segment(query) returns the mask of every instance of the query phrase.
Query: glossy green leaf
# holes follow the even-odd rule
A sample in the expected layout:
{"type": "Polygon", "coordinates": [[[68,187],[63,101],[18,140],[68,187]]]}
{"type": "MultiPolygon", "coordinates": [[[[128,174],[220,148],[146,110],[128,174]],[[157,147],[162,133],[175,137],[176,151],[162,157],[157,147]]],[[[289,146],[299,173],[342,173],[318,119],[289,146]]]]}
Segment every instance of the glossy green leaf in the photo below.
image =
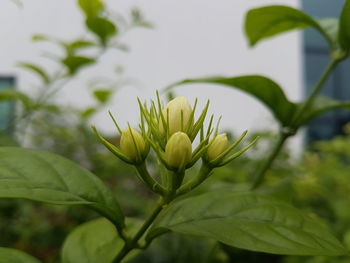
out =
{"type": "Polygon", "coordinates": [[[100,102],[102,103],[106,103],[110,98],[112,94],[112,90],[106,89],[98,89],[93,92],[94,97],[100,102]]]}
{"type": "Polygon", "coordinates": [[[117,27],[109,20],[105,18],[99,17],[88,17],[86,21],[86,24],[90,31],[94,33],[99,38],[101,43],[104,45],[107,43],[108,39],[109,39],[117,33],[117,27]]]}
{"type": "Polygon", "coordinates": [[[168,88],[172,88],[179,85],[197,83],[209,83],[222,85],[237,89],[247,93],[261,101],[264,104],[270,109],[278,121],[279,120],[283,125],[287,124],[291,119],[295,109],[296,105],[288,100],[282,89],[281,89],[279,85],[270,79],[262,76],[254,75],[249,76],[231,77],[213,77],[209,78],[189,79],[175,83],[168,88]]]}
{"type": "Polygon", "coordinates": [[[68,69],[70,74],[73,75],[80,69],[85,66],[86,66],[95,62],[96,61],[92,58],[80,56],[68,56],[62,60],[62,62],[68,69]]]}
{"type": "Polygon", "coordinates": [[[100,0],[78,0],[79,7],[80,7],[87,17],[93,17],[98,16],[101,12],[103,10],[104,6],[103,2],[100,0]]]}
{"type": "Polygon", "coordinates": [[[296,255],[342,255],[347,253],[346,249],[339,242],[327,229],[316,220],[307,217],[301,212],[285,203],[263,196],[252,193],[237,193],[230,191],[219,191],[204,194],[175,202],[168,207],[155,222],[147,237],[149,239],[168,231],[185,234],[211,238],[231,246],[238,248],[275,254],[296,255]]]}
{"type": "MultiPolygon", "coordinates": [[[[69,234],[64,243],[61,254],[62,259],[62,263],[111,263],[124,244],[124,241],[119,237],[115,228],[107,219],[98,219],[83,224],[78,227],[72,232],[69,234]]],[[[139,220],[127,219],[127,229],[133,234],[140,225],[139,220]]],[[[134,254],[127,258],[134,257],[134,254]]]]}
{"type": "Polygon", "coordinates": [[[21,251],[15,249],[7,248],[1,248],[0,246],[0,263],[40,263],[40,261],[29,255],[21,251]]]}
{"type": "Polygon", "coordinates": [[[297,9],[288,6],[278,5],[274,5],[253,9],[247,12],[245,23],[245,31],[249,41],[250,45],[254,46],[256,44],[262,40],[293,30],[306,28],[307,27],[312,27],[320,32],[331,45],[331,39],[324,30],[318,23],[318,22],[308,15],[301,11],[297,9]]]}
{"type": "Polygon", "coordinates": [[[8,101],[17,100],[21,102],[25,108],[30,108],[32,105],[33,104],[30,98],[26,94],[12,88],[8,88],[0,91],[0,102],[3,101],[8,101]]]}
{"type": "MultiPolygon", "coordinates": [[[[348,101],[339,101],[326,97],[322,96],[318,96],[314,101],[310,109],[306,112],[305,113],[299,123],[301,125],[306,124],[315,118],[329,111],[339,109],[343,109],[350,110],[350,102],[348,101]]],[[[299,104],[300,108],[302,104],[299,104]]]]}
{"type": "Polygon", "coordinates": [[[350,0],[346,0],[344,5],[342,11],[340,18],[339,29],[339,42],[341,46],[345,51],[349,52],[350,48],[350,0]]]}
{"type": "Polygon", "coordinates": [[[26,69],[29,70],[34,73],[41,78],[44,83],[47,84],[50,82],[50,78],[46,72],[40,67],[34,64],[30,63],[19,63],[18,66],[26,69]]]}
{"type": "Polygon", "coordinates": [[[21,198],[53,204],[70,205],[87,205],[109,219],[114,223],[120,226],[123,226],[123,216],[118,204],[113,195],[95,175],[71,161],[55,154],[43,151],[12,147],[0,147],[0,198],[21,198]]]}

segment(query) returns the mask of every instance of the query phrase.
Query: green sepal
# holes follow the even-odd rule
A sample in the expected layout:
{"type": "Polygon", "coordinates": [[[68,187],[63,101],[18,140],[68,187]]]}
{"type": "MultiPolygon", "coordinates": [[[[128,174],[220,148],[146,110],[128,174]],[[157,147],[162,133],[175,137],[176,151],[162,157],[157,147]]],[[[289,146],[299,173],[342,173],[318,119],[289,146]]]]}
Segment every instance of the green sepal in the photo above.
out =
{"type": "Polygon", "coordinates": [[[117,147],[110,143],[100,135],[95,126],[91,126],[93,130],[97,136],[98,138],[105,147],[112,153],[123,161],[129,164],[134,164],[134,162],[132,161],[120,151],[117,147]]]}
{"type": "Polygon", "coordinates": [[[256,142],[258,141],[259,137],[258,135],[250,144],[239,151],[230,156],[229,157],[218,164],[217,167],[223,166],[227,164],[241,155],[245,152],[250,148],[255,145],[256,142]]]}
{"type": "Polygon", "coordinates": [[[188,133],[189,137],[192,143],[196,137],[198,133],[201,129],[203,126],[204,121],[208,110],[210,101],[208,100],[205,107],[202,112],[200,116],[196,122],[194,124],[192,128],[188,133]]]}
{"type": "MultiPolygon", "coordinates": [[[[202,138],[200,143],[193,152],[192,154],[192,158],[190,162],[186,165],[186,169],[190,168],[204,155],[207,150],[209,146],[208,142],[211,135],[212,131],[209,133],[208,133],[207,137],[203,139],[202,138]]],[[[201,130],[203,130],[202,128],[201,130]]]]}

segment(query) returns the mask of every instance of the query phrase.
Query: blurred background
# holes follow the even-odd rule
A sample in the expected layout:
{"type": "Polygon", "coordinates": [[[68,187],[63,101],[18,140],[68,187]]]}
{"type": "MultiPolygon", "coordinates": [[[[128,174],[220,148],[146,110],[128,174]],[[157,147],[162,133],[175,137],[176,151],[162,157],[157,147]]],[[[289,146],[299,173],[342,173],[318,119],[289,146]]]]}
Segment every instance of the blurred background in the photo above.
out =
{"type": "MultiPolygon", "coordinates": [[[[298,101],[305,97],[318,79],[327,62],[328,54],[326,45],[318,34],[311,30],[289,33],[250,48],[244,35],[243,25],[245,14],[251,8],[272,4],[282,4],[299,8],[316,17],[333,17],[339,15],[344,0],[285,0],[281,1],[263,0],[209,1],[198,0],[176,1],[106,0],[102,18],[107,21],[106,31],[102,34],[92,25],[85,24],[87,11],[80,8],[76,1],[42,0],[1,0],[0,7],[0,145],[18,145],[52,151],[74,160],[99,176],[116,192],[118,199],[129,216],[144,216],[154,197],[135,181],[132,169],[117,160],[100,146],[89,126],[94,124],[116,145],[119,139],[114,126],[108,115],[108,110],[112,111],[123,127],[129,121],[135,127],[138,121],[138,109],[136,97],[146,100],[154,98],[156,89],[160,91],[170,84],[183,79],[217,75],[232,76],[257,74],[266,76],[278,82],[292,101],[298,101]]],[[[350,143],[348,123],[350,116],[346,111],[334,111],[317,119],[290,141],[270,172],[267,185],[274,185],[279,180],[277,193],[311,213],[322,218],[342,240],[350,242],[348,200],[350,180],[347,175],[350,143]]],[[[198,96],[201,106],[210,98],[212,112],[218,117],[222,114],[221,127],[233,137],[249,128],[252,137],[259,133],[263,138],[255,151],[238,162],[219,170],[211,185],[222,182],[244,184],[263,160],[264,154],[275,141],[278,127],[270,112],[254,99],[236,90],[208,84],[195,84],[176,88],[173,94],[187,96],[192,103],[198,96]]],[[[82,208],[53,207],[14,200],[0,200],[0,246],[13,247],[27,251],[48,262],[59,262],[60,247],[66,235],[78,225],[98,216],[82,208]]],[[[168,236],[135,262],[198,262],[191,259],[198,259],[198,246],[213,247],[210,242],[168,236]],[[185,243],[188,249],[182,253],[177,252],[180,243],[185,243]]],[[[235,250],[221,245],[211,259],[203,259],[199,262],[350,262],[342,258],[283,257],[235,250]]],[[[349,77],[350,61],[340,65],[327,83],[323,93],[339,100],[350,100],[349,77]]]]}
{"type": "MultiPolygon", "coordinates": [[[[249,74],[261,74],[272,78],[283,86],[288,96],[294,101],[302,97],[302,45],[300,33],[291,33],[264,43],[253,49],[249,48],[243,32],[244,13],[252,7],[273,3],[277,1],[234,1],[225,0],[220,2],[192,0],[184,2],[164,1],[154,1],[150,4],[143,1],[123,1],[105,1],[110,9],[126,15],[132,7],[138,7],[153,25],[151,29],[138,28],[122,37],[122,41],[128,45],[129,53],[110,49],[100,57],[98,64],[82,70],[74,80],[69,82],[56,99],[64,104],[84,107],[93,101],[86,87],[93,78],[116,78],[116,67],[124,68],[124,76],[131,79],[119,89],[108,109],[115,113],[122,124],[137,122],[137,110],[136,96],[145,99],[153,98],[156,89],[160,90],[170,84],[181,79],[214,75],[235,76],[249,74]]],[[[2,77],[15,77],[17,89],[31,91],[37,80],[34,75],[24,71],[15,65],[20,61],[33,61],[53,70],[52,63],[42,53],[58,52],[56,47],[49,43],[32,44],[31,36],[35,34],[48,35],[63,40],[68,40],[78,36],[84,36],[84,18],[75,1],[53,1],[37,0],[32,2],[23,2],[23,7],[19,8],[10,1],[2,1],[0,10],[1,22],[4,26],[0,30],[2,37],[0,70],[2,77]]],[[[246,129],[271,127],[274,123],[269,112],[261,105],[245,94],[220,87],[214,87],[201,84],[175,90],[176,95],[186,95],[192,102],[197,97],[203,102],[210,98],[211,108],[217,116],[224,115],[220,127],[234,129],[239,132],[246,129]]],[[[104,110],[93,119],[94,124],[103,128],[107,131],[113,131],[113,126],[104,110]]],[[[298,7],[298,1],[288,0],[282,3],[298,7]]]]}

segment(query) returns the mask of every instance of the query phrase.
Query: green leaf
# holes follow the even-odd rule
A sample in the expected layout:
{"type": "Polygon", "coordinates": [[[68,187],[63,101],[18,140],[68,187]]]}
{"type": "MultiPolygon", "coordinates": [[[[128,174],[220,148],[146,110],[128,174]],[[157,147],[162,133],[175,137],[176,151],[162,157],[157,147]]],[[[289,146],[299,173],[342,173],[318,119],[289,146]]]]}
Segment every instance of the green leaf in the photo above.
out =
{"type": "Polygon", "coordinates": [[[148,28],[152,28],[153,26],[151,22],[145,20],[145,19],[141,11],[137,8],[132,8],[130,13],[131,15],[131,24],[135,26],[139,26],[148,28]]]}
{"type": "Polygon", "coordinates": [[[108,89],[98,89],[100,90],[95,90],[93,93],[94,97],[100,102],[102,103],[106,103],[110,98],[112,94],[113,91],[108,89]]]}
{"type": "MultiPolygon", "coordinates": [[[[69,234],[64,243],[61,254],[63,263],[111,263],[124,244],[124,241],[119,237],[115,228],[108,220],[102,219],[98,219],[83,224],[78,227],[72,232],[69,234]]],[[[140,227],[140,221],[133,219],[127,219],[127,229],[133,233],[140,227]]],[[[132,254],[128,259],[133,256],[136,254],[132,254]]]]}
{"type": "MultiPolygon", "coordinates": [[[[339,109],[343,109],[350,110],[350,102],[348,101],[339,101],[323,96],[317,96],[312,105],[308,111],[303,115],[303,117],[300,121],[300,125],[306,124],[315,118],[329,111],[339,109]]],[[[301,102],[298,106],[300,107],[302,106],[301,102]]]]}
{"type": "Polygon", "coordinates": [[[68,55],[74,56],[76,51],[80,49],[87,48],[91,47],[95,45],[96,44],[90,41],[81,40],[78,40],[68,43],[63,42],[61,43],[62,45],[66,50],[68,55]]]}
{"type": "Polygon", "coordinates": [[[86,109],[80,113],[81,117],[81,118],[86,119],[90,117],[97,112],[97,109],[94,107],[90,107],[86,109]]]}
{"type": "Polygon", "coordinates": [[[93,17],[98,16],[101,12],[103,10],[104,6],[103,2],[100,0],[78,0],[78,3],[80,7],[87,17],[93,17]]]}
{"type": "Polygon", "coordinates": [[[0,147],[3,146],[18,146],[18,144],[15,140],[14,138],[7,134],[1,131],[0,132],[0,147]]]}
{"type": "Polygon", "coordinates": [[[269,108],[277,119],[285,126],[290,121],[296,107],[296,105],[288,100],[286,96],[283,91],[278,84],[271,80],[265,77],[256,75],[250,75],[252,76],[228,77],[213,77],[209,78],[189,79],[181,81],[171,85],[168,89],[172,88],[179,85],[197,83],[209,83],[222,85],[237,89],[247,93],[253,96],[259,100],[269,108]]]}
{"type": "Polygon", "coordinates": [[[118,204],[113,195],[95,175],[71,161],[55,154],[43,151],[19,148],[15,147],[0,147],[0,198],[21,198],[53,204],[70,205],[86,205],[95,210],[112,221],[116,225],[123,226],[123,216],[118,204]]]}
{"type": "Polygon", "coordinates": [[[18,66],[26,69],[31,71],[37,75],[42,79],[45,84],[48,84],[50,82],[50,78],[46,72],[43,69],[36,65],[31,63],[26,63],[22,62],[24,63],[19,63],[18,66]]]}
{"type": "Polygon", "coordinates": [[[99,17],[88,17],[86,21],[87,26],[90,30],[92,32],[97,36],[99,37],[100,41],[103,45],[106,45],[107,41],[113,36],[117,33],[117,28],[115,24],[114,24],[109,20],[105,18],[99,17]]]}
{"type": "Polygon", "coordinates": [[[29,255],[21,251],[15,249],[7,248],[1,248],[0,246],[0,263],[40,263],[40,261],[29,255]]]}
{"type": "Polygon", "coordinates": [[[213,240],[198,237],[186,236],[174,234],[167,234],[152,242],[152,245],[145,250],[139,253],[135,258],[130,261],[130,263],[151,262],[156,263],[193,263],[191,262],[200,263],[228,263],[229,261],[226,254],[218,243],[213,240]]]}
{"type": "Polygon", "coordinates": [[[68,56],[62,60],[62,62],[68,69],[70,74],[73,75],[81,68],[90,64],[94,63],[96,61],[92,58],[79,56],[68,56]]]}
{"type": "Polygon", "coordinates": [[[0,91],[0,102],[2,101],[6,101],[17,100],[21,102],[25,108],[29,108],[32,106],[32,102],[31,100],[26,94],[12,88],[7,88],[0,91]]]}
{"type": "Polygon", "coordinates": [[[40,35],[36,34],[38,35],[33,35],[32,37],[32,41],[34,42],[49,41],[50,39],[50,38],[44,35],[40,35]]]}
{"type": "Polygon", "coordinates": [[[344,5],[342,11],[340,18],[339,25],[339,42],[341,46],[344,50],[348,52],[350,49],[350,0],[346,0],[344,5]]]}
{"type": "Polygon", "coordinates": [[[279,34],[298,29],[303,29],[307,27],[312,27],[320,32],[330,44],[332,44],[330,38],[324,30],[318,23],[318,22],[308,15],[301,11],[297,9],[291,7],[280,5],[274,5],[253,9],[247,12],[245,23],[245,31],[249,41],[250,45],[254,46],[256,44],[262,40],[268,38],[275,36],[279,34]]]}
{"type": "Polygon", "coordinates": [[[240,193],[219,191],[204,194],[179,201],[172,204],[163,212],[153,225],[146,238],[151,239],[165,232],[170,231],[182,234],[211,238],[231,246],[238,248],[275,254],[296,255],[326,255],[330,256],[341,255],[348,253],[336,238],[322,225],[317,221],[307,217],[302,213],[289,205],[265,196],[260,196],[254,193],[240,193]]]}

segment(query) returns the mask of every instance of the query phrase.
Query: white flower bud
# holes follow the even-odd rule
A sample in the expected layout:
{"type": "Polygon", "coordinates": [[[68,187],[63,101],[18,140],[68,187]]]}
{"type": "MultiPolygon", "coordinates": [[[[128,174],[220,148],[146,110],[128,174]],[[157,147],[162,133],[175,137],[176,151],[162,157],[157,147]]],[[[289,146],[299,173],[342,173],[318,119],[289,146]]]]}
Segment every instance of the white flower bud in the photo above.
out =
{"type": "Polygon", "coordinates": [[[129,127],[121,133],[120,146],[121,152],[125,155],[132,161],[138,161],[142,160],[142,156],[145,152],[146,148],[145,142],[141,134],[139,133],[135,130],[129,127]]]}
{"type": "MultiPolygon", "coordinates": [[[[168,125],[169,129],[169,134],[170,136],[176,132],[181,131],[185,131],[189,129],[193,125],[193,121],[189,123],[192,113],[192,109],[190,105],[185,97],[177,97],[169,102],[166,106],[162,111],[162,114],[164,118],[165,122],[169,121],[168,125]]],[[[164,134],[164,127],[163,122],[160,118],[159,128],[160,134],[164,134]]]]}
{"type": "Polygon", "coordinates": [[[207,157],[208,161],[212,161],[214,160],[228,148],[229,144],[226,133],[225,133],[217,135],[212,141],[211,141],[207,151],[207,157]]]}
{"type": "Polygon", "coordinates": [[[186,133],[180,132],[176,132],[171,136],[166,145],[165,150],[165,155],[167,164],[171,167],[175,168],[179,168],[183,167],[188,163],[190,162],[192,155],[192,145],[190,140],[186,133]]]}

